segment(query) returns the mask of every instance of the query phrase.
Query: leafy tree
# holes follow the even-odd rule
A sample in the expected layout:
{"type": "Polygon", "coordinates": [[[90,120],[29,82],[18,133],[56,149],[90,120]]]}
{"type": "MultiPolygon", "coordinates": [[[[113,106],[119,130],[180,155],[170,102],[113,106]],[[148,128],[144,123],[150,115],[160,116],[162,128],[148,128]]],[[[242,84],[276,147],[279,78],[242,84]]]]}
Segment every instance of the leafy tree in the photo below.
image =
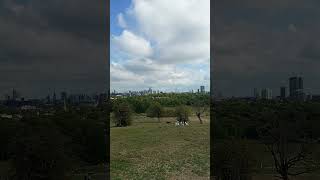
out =
{"type": "Polygon", "coordinates": [[[195,110],[195,113],[198,118],[200,122],[200,124],[203,124],[203,122],[201,118],[202,114],[207,110],[208,106],[209,97],[205,96],[201,94],[197,94],[199,95],[195,95],[192,99],[192,102],[191,103],[195,110]]]}
{"type": "Polygon", "coordinates": [[[114,114],[114,118],[115,124],[117,127],[123,127],[131,125],[131,110],[129,104],[124,102],[122,102],[114,105],[114,109],[113,110],[114,114]]]}
{"type": "Polygon", "coordinates": [[[66,178],[66,174],[70,167],[68,158],[64,152],[64,144],[62,139],[64,139],[61,135],[55,128],[52,124],[47,124],[43,123],[33,122],[33,125],[25,124],[19,131],[12,145],[13,159],[12,158],[13,168],[13,173],[11,179],[22,180],[62,180],[66,178]]]}
{"type": "Polygon", "coordinates": [[[185,123],[184,124],[189,121],[190,111],[190,109],[186,106],[182,105],[177,107],[176,108],[176,113],[177,121],[181,123],[185,123]]]}
{"type": "Polygon", "coordinates": [[[5,160],[5,161],[11,158],[10,156],[11,156],[9,148],[10,144],[12,141],[18,128],[18,122],[14,120],[10,119],[1,119],[0,117],[0,162],[1,160],[5,160]]]}
{"type": "Polygon", "coordinates": [[[213,161],[214,174],[217,180],[251,180],[250,171],[250,162],[251,158],[247,142],[245,140],[237,139],[232,140],[226,140],[222,142],[215,143],[213,151],[213,157],[214,163],[213,161]]]}
{"type": "Polygon", "coordinates": [[[155,102],[151,104],[147,111],[147,116],[150,117],[157,117],[159,122],[160,122],[160,118],[163,112],[163,109],[161,105],[159,104],[161,103],[155,102]]]}

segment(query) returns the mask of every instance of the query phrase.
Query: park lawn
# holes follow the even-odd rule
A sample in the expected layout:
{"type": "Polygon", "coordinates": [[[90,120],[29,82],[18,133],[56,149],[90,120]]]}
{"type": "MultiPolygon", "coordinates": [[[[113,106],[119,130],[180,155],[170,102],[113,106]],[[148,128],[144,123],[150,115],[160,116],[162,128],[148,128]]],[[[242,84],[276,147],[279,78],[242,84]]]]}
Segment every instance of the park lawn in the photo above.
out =
{"type": "Polygon", "coordinates": [[[190,125],[185,127],[175,127],[175,118],[162,118],[159,124],[157,118],[148,118],[144,115],[135,115],[133,118],[133,124],[128,127],[111,127],[111,178],[115,180],[120,179],[171,179],[209,179],[210,165],[209,124],[209,116],[204,117],[204,124],[200,124],[196,117],[191,117],[190,125]]]}

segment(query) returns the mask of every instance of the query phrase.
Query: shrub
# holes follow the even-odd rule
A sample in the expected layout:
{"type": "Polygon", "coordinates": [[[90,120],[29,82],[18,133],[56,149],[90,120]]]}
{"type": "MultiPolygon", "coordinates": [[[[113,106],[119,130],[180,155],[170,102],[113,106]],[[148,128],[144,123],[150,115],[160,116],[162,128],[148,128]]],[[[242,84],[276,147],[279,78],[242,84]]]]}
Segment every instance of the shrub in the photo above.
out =
{"type": "Polygon", "coordinates": [[[152,103],[147,110],[147,116],[150,117],[157,117],[160,122],[160,118],[163,112],[163,109],[161,105],[157,102],[153,103],[152,103]]]}
{"type": "Polygon", "coordinates": [[[214,163],[213,161],[214,175],[220,180],[228,180],[232,179],[245,180],[251,180],[252,178],[250,174],[250,169],[249,162],[252,161],[252,158],[249,151],[248,143],[244,140],[236,139],[238,140],[226,140],[222,142],[215,144],[213,149],[214,163]]]}
{"type": "Polygon", "coordinates": [[[55,180],[59,179],[64,180],[71,165],[69,159],[65,153],[64,148],[64,138],[55,128],[53,124],[48,123],[44,122],[40,122],[34,121],[33,124],[26,124],[18,130],[17,135],[13,141],[11,146],[13,154],[12,163],[13,173],[11,179],[16,180],[41,180],[45,179],[50,180],[55,180]]]}
{"type": "Polygon", "coordinates": [[[177,121],[181,123],[184,123],[189,121],[190,109],[186,106],[180,105],[182,106],[178,106],[176,109],[176,113],[177,121]]]}
{"type": "Polygon", "coordinates": [[[114,107],[113,111],[114,113],[114,122],[117,127],[123,127],[131,125],[131,110],[129,104],[122,102],[123,103],[115,104],[114,107]]]}
{"type": "Polygon", "coordinates": [[[161,117],[176,117],[176,112],[174,108],[163,108],[163,113],[162,111],[161,117]]]}

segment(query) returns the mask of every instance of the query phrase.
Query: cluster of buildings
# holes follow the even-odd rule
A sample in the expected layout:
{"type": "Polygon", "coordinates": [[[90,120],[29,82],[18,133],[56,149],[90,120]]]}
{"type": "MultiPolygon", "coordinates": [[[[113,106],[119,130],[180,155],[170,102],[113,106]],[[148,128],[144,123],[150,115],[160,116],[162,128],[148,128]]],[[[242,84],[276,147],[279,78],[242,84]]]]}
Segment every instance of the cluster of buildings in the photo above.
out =
{"type": "MultiPolygon", "coordinates": [[[[128,92],[118,92],[115,90],[114,89],[112,93],[111,91],[111,97],[120,97],[124,96],[122,97],[133,96],[141,96],[155,94],[164,94],[165,92],[157,90],[152,90],[152,88],[147,89],[149,90],[133,91],[129,90],[128,92]]],[[[200,89],[197,89],[197,93],[206,93],[205,88],[205,86],[200,86],[200,89]]],[[[193,89],[190,93],[194,93],[193,89]]]]}
{"type": "MultiPolygon", "coordinates": [[[[289,78],[289,86],[281,86],[279,90],[280,91],[280,95],[275,98],[283,100],[285,99],[292,100],[300,100],[304,101],[306,100],[310,100],[314,97],[311,94],[306,92],[304,88],[303,81],[303,77],[301,76],[294,76],[289,78]]],[[[254,88],[253,93],[253,97],[256,99],[273,99],[272,90],[268,88],[264,88],[260,90],[258,88],[254,88]]],[[[315,99],[318,96],[314,96],[315,99]]]]}
{"type": "Polygon", "coordinates": [[[14,88],[11,95],[6,95],[6,99],[0,103],[8,107],[15,107],[19,108],[23,110],[30,110],[35,109],[40,106],[52,106],[62,104],[78,105],[80,104],[95,105],[103,102],[107,100],[108,96],[107,93],[94,94],[90,95],[86,94],[68,94],[68,93],[64,91],[60,93],[60,97],[59,98],[55,92],[54,91],[52,95],[48,94],[45,98],[37,99],[30,99],[26,100],[24,97],[18,98],[19,96],[16,90],[14,88]]]}
{"type": "Polygon", "coordinates": [[[142,96],[146,95],[155,94],[163,93],[162,91],[160,92],[159,90],[155,91],[152,90],[152,88],[147,89],[149,90],[133,91],[129,90],[128,92],[117,92],[115,89],[111,94],[111,96],[142,96]]]}

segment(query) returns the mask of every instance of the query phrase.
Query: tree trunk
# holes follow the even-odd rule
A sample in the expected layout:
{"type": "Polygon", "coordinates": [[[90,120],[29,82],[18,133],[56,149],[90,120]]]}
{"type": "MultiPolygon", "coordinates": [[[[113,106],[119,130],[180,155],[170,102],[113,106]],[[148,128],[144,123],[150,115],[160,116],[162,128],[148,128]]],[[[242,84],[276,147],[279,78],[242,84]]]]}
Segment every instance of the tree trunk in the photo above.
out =
{"type": "Polygon", "coordinates": [[[287,174],[283,174],[285,175],[282,175],[283,180],[289,180],[289,178],[287,174]]]}
{"type": "Polygon", "coordinates": [[[197,116],[200,122],[200,124],[203,124],[203,122],[201,118],[201,113],[196,113],[197,116]]]}

